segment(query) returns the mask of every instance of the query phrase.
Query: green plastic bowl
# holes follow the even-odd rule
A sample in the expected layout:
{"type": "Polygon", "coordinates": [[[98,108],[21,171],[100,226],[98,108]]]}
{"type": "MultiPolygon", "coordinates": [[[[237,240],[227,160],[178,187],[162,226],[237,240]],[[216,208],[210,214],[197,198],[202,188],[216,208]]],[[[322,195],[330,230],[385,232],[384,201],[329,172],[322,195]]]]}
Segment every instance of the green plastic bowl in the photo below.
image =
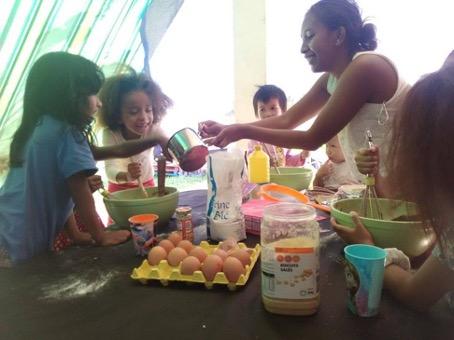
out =
{"type": "MultiPolygon", "coordinates": [[[[436,236],[432,228],[425,228],[421,221],[399,221],[394,219],[399,218],[406,218],[418,215],[416,204],[399,200],[383,199],[377,199],[381,211],[383,216],[383,220],[360,217],[361,220],[373,237],[376,245],[383,248],[398,248],[410,257],[419,256],[429,249],[435,240],[436,236]]],[[[362,204],[362,198],[357,199],[343,199],[333,203],[331,209],[331,215],[339,224],[351,227],[355,227],[350,214],[351,211],[359,212],[362,204]]]]}
{"type": "Polygon", "coordinates": [[[157,224],[157,228],[163,228],[167,226],[171,217],[174,213],[178,203],[179,191],[173,187],[166,187],[167,194],[161,197],[157,196],[157,187],[145,188],[149,196],[148,198],[144,198],[140,189],[136,188],[110,193],[110,198],[104,197],[104,202],[107,210],[110,216],[119,227],[129,227],[128,219],[132,216],[142,214],[147,214],[151,213],[156,214],[160,217],[157,224]]]}
{"type": "Polygon", "coordinates": [[[276,170],[273,168],[270,169],[270,182],[289,187],[299,191],[303,190],[308,188],[310,183],[312,179],[313,174],[312,169],[307,168],[291,167],[278,167],[280,174],[277,174],[276,170]]]}

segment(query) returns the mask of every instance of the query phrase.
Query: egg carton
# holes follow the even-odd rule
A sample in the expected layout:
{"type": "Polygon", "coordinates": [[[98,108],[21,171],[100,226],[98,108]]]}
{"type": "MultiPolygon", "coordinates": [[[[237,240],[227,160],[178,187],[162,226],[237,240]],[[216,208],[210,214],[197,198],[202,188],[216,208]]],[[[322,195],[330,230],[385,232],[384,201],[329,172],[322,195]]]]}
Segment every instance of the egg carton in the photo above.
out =
{"type": "MultiPolygon", "coordinates": [[[[226,285],[228,289],[234,291],[237,287],[246,285],[253,268],[259,257],[261,249],[260,245],[258,244],[253,248],[248,248],[245,244],[240,242],[237,246],[241,249],[248,249],[252,252],[250,257],[251,261],[250,265],[245,265],[245,274],[241,275],[236,283],[229,282],[223,272],[216,273],[213,281],[207,281],[200,269],[191,275],[184,275],[180,273],[180,266],[170,266],[166,260],[162,260],[158,265],[151,266],[145,259],[140,266],[133,269],[131,276],[132,279],[138,281],[143,284],[147,284],[151,280],[158,280],[164,286],[168,286],[170,282],[174,281],[178,282],[195,283],[203,283],[207,289],[211,289],[215,283],[216,284],[226,285]]],[[[199,246],[204,249],[207,253],[208,256],[217,249],[220,245],[210,245],[207,241],[202,241],[199,246]]]]}

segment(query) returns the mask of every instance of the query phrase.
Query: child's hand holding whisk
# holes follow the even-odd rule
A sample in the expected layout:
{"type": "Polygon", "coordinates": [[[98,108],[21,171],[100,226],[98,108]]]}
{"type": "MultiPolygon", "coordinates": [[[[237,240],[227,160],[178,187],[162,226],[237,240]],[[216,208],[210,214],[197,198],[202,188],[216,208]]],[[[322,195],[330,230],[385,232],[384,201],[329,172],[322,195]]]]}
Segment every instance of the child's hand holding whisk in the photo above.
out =
{"type": "Polygon", "coordinates": [[[362,148],[357,151],[355,155],[355,162],[358,170],[361,174],[368,175],[372,175],[377,176],[379,167],[379,150],[377,146],[373,146],[370,148],[362,148]]]}

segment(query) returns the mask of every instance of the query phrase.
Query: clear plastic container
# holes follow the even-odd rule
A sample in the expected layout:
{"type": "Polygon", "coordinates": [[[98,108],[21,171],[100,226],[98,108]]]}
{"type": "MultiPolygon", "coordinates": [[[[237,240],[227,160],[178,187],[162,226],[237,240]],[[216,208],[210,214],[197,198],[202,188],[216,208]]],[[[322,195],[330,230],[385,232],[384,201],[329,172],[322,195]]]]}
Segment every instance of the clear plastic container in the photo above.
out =
{"type": "Polygon", "coordinates": [[[319,227],[316,217],[315,208],[299,203],[280,203],[265,207],[261,227],[261,238],[262,252],[261,265],[262,299],[266,310],[272,313],[291,315],[310,315],[317,312],[320,300],[319,287],[319,227]]]}
{"type": "Polygon", "coordinates": [[[270,170],[269,157],[262,149],[261,145],[256,145],[253,151],[248,158],[249,173],[248,178],[250,183],[254,183],[258,184],[267,183],[270,181],[270,170]]]}

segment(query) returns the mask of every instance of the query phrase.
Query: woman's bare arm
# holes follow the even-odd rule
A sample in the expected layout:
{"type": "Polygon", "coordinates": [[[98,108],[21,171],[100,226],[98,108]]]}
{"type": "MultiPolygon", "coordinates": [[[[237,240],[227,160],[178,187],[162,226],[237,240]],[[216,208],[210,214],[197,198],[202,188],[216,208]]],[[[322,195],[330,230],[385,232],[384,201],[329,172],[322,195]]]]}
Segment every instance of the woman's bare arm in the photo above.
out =
{"type": "MultiPolygon", "coordinates": [[[[352,61],[340,78],[336,90],[323,107],[309,131],[288,131],[282,132],[277,125],[272,128],[264,128],[262,122],[273,122],[277,124],[277,117],[272,118],[276,120],[267,119],[251,124],[236,124],[225,128],[214,138],[209,143],[223,147],[239,139],[253,139],[258,141],[288,148],[299,148],[309,150],[316,149],[333,137],[349,123],[365,103],[383,102],[391,98],[397,87],[397,76],[392,66],[380,56],[369,56],[370,58],[358,58],[352,61]]],[[[293,116],[297,114],[289,113],[293,116]]]]}

